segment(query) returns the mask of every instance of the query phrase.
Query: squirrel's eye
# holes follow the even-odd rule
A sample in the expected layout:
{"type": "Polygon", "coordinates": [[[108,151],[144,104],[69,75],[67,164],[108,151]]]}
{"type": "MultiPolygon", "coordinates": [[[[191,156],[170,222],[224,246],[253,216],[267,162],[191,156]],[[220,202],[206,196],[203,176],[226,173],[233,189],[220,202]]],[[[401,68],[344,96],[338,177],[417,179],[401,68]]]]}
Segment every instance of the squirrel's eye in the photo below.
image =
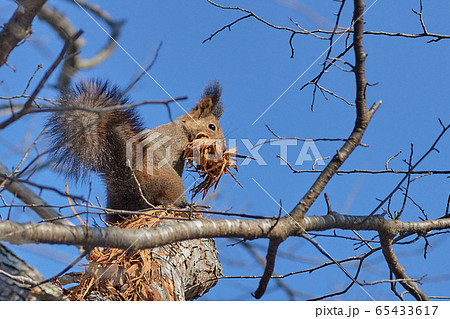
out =
{"type": "Polygon", "coordinates": [[[216,130],[216,126],[214,124],[210,124],[209,123],[208,128],[214,131],[216,130]]]}

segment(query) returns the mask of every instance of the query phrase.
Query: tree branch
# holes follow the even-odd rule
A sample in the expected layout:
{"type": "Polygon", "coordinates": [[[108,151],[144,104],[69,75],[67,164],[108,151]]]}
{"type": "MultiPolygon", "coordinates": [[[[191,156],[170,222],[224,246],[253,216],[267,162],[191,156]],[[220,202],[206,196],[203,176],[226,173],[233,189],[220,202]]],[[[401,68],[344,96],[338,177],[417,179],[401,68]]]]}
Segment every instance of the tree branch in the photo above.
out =
{"type": "MultiPolygon", "coordinates": [[[[115,21],[104,11],[99,7],[95,7],[88,3],[83,1],[76,1],[77,5],[91,12],[101,19],[109,26],[111,35],[107,37],[107,43],[95,53],[95,55],[88,59],[83,59],[79,53],[84,44],[84,40],[81,38],[74,42],[70,49],[66,58],[59,76],[57,87],[60,91],[70,86],[72,76],[79,70],[82,69],[92,68],[105,61],[113,52],[116,46],[116,40],[119,36],[123,23],[122,21],[115,21]]],[[[55,8],[45,5],[38,14],[38,18],[50,25],[65,43],[69,42],[71,37],[76,34],[76,30],[69,19],[55,8]]]]}
{"type": "Polygon", "coordinates": [[[7,60],[9,55],[19,43],[31,34],[31,27],[33,20],[40,9],[45,4],[46,0],[24,0],[22,1],[18,1],[18,7],[9,21],[3,27],[3,29],[0,33],[0,68],[7,60]]]}
{"type": "Polygon", "coordinates": [[[401,279],[400,283],[416,300],[420,301],[429,300],[428,296],[424,293],[414,280],[412,279],[406,274],[405,269],[400,263],[394,252],[392,244],[393,240],[393,235],[389,233],[383,232],[379,232],[380,242],[382,249],[383,254],[390,270],[396,277],[397,279],[401,279]]]}
{"type": "Polygon", "coordinates": [[[257,289],[252,295],[257,299],[260,299],[264,294],[266,290],[268,284],[273,273],[275,265],[275,261],[278,248],[281,243],[282,242],[278,240],[273,239],[269,241],[269,246],[267,251],[265,268],[257,289]]]}
{"type": "Polygon", "coordinates": [[[235,219],[203,219],[183,221],[177,221],[170,225],[162,225],[154,228],[138,230],[120,229],[115,227],[97,228],[88,228],[84,226],[67,226],[52,224],[42,224],[16,223],[8,221],[0,221],[0,241],[7,241],[12,244],[39,243],[75,245],[97,247],[111,247],[127,249],[131,246],[135,249],[153,248],[179,241],[202,238],[230,238],[234,237],[247,239],[266,238],[282,238],[282,236],[300,236],[307,231],[320,231],[334,229],[386,231],[393,235],[405,232],[422,234],[434,230],[450,228],[450,218],[444,218],[415,222],[405,222],[398,220],[387,220],[381,215],[375,215],[368,218],[364,216],[343,215],[333,212],[322,216],[306,216],[300,225],[302,229],[298,228],[290,228],[281,218],[276,227],[272,227],[277,223],[278,219],[249,220],[235,219]]]}
{"type": "Polygon", "coordinates": [[[20,112],[14,114],[8,119],[0,123],[0,130],[3,129],[12,123],[16,121],[22,117],[32,112],[33,108],[32,109],[32,104],[42,88],[56,68],[60,63],[71,46],[81,35],[82,31],[81,30],[72,37],[70,39],[64,46],[54,62],[46,72],[41,80],[29,98],[24,105],[20,112]]]}
{"type": "Polygon", "coordinates": [[[356,119],[354,129],[347,140],[321,173],[312,186],[290,213],[287,217],[291,217],[298,222],[304,217],[306,213],[330,180],[336,173],[339,168],[361,142],[364,133],[372,117],[381,104],[381,101],[374,103],[369,110],[366,106],[366,89],[367,83],[365,77],[365,60],[366,56],[363,45],[363,28],[364,22],[363,18],[364,4],[363,0],[355,1],[355,8],[353,17],[355,30],[353,44],[356,62],[354,70],[356,83],[356,119]]]}
{"type": "MultiPolygon", "coordinates": [[[[31,209],[35,211],[37,215],[44,219],[58,218],[62,217],[56,210],[50,207],[45,206],[49,206],[43,199],[35,194],[32,190],[22,183],[15,181],[8,181],[1,178],[1,175],[11,176],[11,172],[2,164],[0,162],[0,185],[6,189],[13,194],[23,202],[28,205],[31,209]],[[3,182],[6,184],[3,186],[3,182]]],[[[55,223],[70,226],[74,224],[66,219],[59,219],[55,220],[55,223]]]]}

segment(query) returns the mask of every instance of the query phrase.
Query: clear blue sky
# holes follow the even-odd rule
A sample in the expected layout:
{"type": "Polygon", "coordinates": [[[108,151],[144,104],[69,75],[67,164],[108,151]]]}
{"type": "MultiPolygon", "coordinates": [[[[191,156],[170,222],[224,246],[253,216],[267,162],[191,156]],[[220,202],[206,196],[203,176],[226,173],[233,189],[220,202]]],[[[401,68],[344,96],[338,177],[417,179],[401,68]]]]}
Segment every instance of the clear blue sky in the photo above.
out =
{"type": "MultiPolygon", "coordinates": [[[[101,78],[126,87],[139,68],[129,55],[144,66],[150,62],[159,43],[163,43],[157,62],[150,73],[159,84],[174,97],[187,95],[190,99],[180,104],[189,109],[200,96],[204,86],[211,80],[219,80],[223,86],[223,99],[226,110],[221,123],[227,138],[247,139],[254,145],[260,139],[273,138],[265,124],[281,136],[308,138],[346,138],[353,127],[355,115],[354,108],[328,95],[328,101],[318,92],[314,112],[310,110],[313,89],[298,90],[319,72],[328,43],[309,36],[296,36],[293,41],[295,57],[290,59],[289,33],[272,29],[252,19],[244,20],[202,45],[209,35],[243,14],[219,9],[202,0],[190,1],[165,1],[95,1],[115,19],[126,21],[118,41],[127,53],[118,48],[106,62],[93,69],[78,73],[76,79],[101,78]],[[253,125],[254,121],[272,104],[270,110],[253,125]]],[[[427,39],[411,39],[368,36],[364,39],[367,58],[366,74],[368,82],[379,84],[368,88],[367,99],[369,105],[378,100],[384,101],[362,140],[371,147],[357,149],[341,169],[383,169],[387,159],[398,152],[403,153],[389,163],[392,168],[407,170],[403,160],[409,157],[410,144],[414,143],[414,158],[418,159],[440,133],[439,116],[445,124],[450,121],[448,84],[450,40],[427,44],[427,39]]],[[[268,216],[277,216],[279,208],[272,199],[281,200],[284,208],[289,212],[312,184],[317,175],[294,174],[276,158],[281,148],[275,145],[264,145],[259,152],[268,164],[242,166],[237,177],[244,188],[235,187],[232,178],[223,178],[212,206],[217,210],[233,207],[232,211],[268,216]]],[[[9,64],[15,66],[15,72],[5,66],[0,69],[0,96],[19,95],[38,64],[49,67],[62,47],[61,40],[43,23],[37,20],[33,24],[34,35],[10,55],[9,64]]],[[[377,204],[377,198],[384,198],[402,177],[389,175],[350,175],[334,177],[325,190],[330,196],[333,209],[340,213],[363,215],[370,213],[377,204]]],[[[424,243],[421,239],[414,245],[397,248],[398,255],[411,277],[425,276],[423,289],[430,295],[448,295],[449,268],[447,237],[432,237],[426,261],[422,256],[424,243]]],[[[223,1],[219,3],[246,7],[272,23],[295,28],[288,16],[307,29],[326,28],[333,24],[339,3],[332,1],[293,1],[309,7],[310,13],[293,9],[278,1],[223,1]]],[[[418,9],[418,1],[388,1],[378,0],[366,14],[366,29],[413,33],[421,32],[419,21],[410,8],[418,9]]],[[[0,132],[0,157],[3,164],[11,168],[17,164],[25,150],[42,129],[46,117],[32,115],[0,132]]],[[[337,291],[349,285],[349,279],[335,266],[314,273],[291,276],[283,281],[304,299],[337,291]]],[[[410,194],[432,219],[442,216],[450,188],[447,176],[429,176],[413,182],[410,194]]],[[[76,249],[39,245],[13,247],[15,252],[47,276],[55,274],[76,257],[76,249]]],[[[282,255],[277,259],[276,274],[282,274],[322,264],[326,259],[303,239],[290,238],[281,246],[282,255]]],[[[83,29],[86,43],[81,55],[89,58],[107,39],[105,33],[77,6],[65,1],[49,1],[70,18],[77,28],[83,29]]],[[[264,268],[241,246],[228,246],[232,240],[217,240],[225,275],[261,275],[264,268]]],[[[258,281],[247,279],[223,279],[204,299],[225,300],[251,300],[258,281]]],[[[450,34],[448,19],[450,4],[441,0],[438,4],[425,2],[424,18],[429,32],[450,34]]],[[[354,102],[354,75],[332,68],[322,80],[321,85],[354,102]]],[[[130,94],[134,101],[169,98],[151,78],[145,76],[130,94]]],[[[450,161],[449,135],[438,146],[440,153],[434,152],[417,169],[448,170],[450,161]]],[[[365,247],[355,251],[351,241],[321,238],[317,241],[337,259],[364,252],[365,247]]],[[[369,281],[388,278],[388,270],[381,255],[376,254],[368,259],[359,279],[369,281]]],[[[140,109],[149,128],[169,121],[164,106],[145,106],[140,109]]],[[[63,189],[66,179],[45,168],[34,175],[32,180],[63,189]]],[[[377,300],[396,300],[387,284],[363,288],[377,300]]],[[[285,300],[289,297],[273,281],[263,300],[285,300]]],[[[317,142],[321,156],[332,156],[342,143],[336,142],[317,142]]],[[[361,288],[354,286],[342,299],[372,300],[361,288]]],[[[14,4],[5,1],[0,4],[0,23],[7,21],[15,8],[14,4]]],[[[403,219],[417,221],[422,215],[418,208],[409,201],[403,219]]],[[[31,211],[12,210],[12,219],[18,221],[38,220],[31,211]]],[[[93,178],[92,194],[105,203],[105,191],[98,179],[93,178]]],[[[320,215],[327,211],[322,195],[307,213],[320,215]]],[[[67,204],[65,199],[45,191],[41,196],[53,204],[67,204]]],[[[53,76],[40,96],[57,97],[57,92],[51,86],[57,79],[53,76]]],[[[349,26],[352,5],[349,0],[341,20],[341,27],[349,26]]],[[[87,186],[70,183],[71,193],[87,196],[87,186]]],[[[302,146],[288,147],[288,160],[294,164],[302,146]]],[[[265,257],[266,239],[253,242],[259,254],[265,257]]],[[[335,43],[334,54],[341,51],[345,40],[344,36],[335,43]]],[[[239,154],[250,154],[243,143],[238,141],[239,154]]],[[[402,197],[397,196],[391,207],[400,209],[402,197]]],[[[171,108],[174,116],[182,115],[183,111],[175,105],[171,108]]],[[[41,152],[47,148],[46,139],[37,144],[41,152]]],[[[307,160],[299,169],[310,169],[313,163],[307,160]]],[[[346,264],[348,272],[355,273],[355,264],[346,264]]],[[[188,186],[194,178],[186,173],[185,182],[188,186]]],[[[368,239],[376,234],[361,233],[368,239]]],[[[8,210],[0,209],[4,219],[8,210]]],[[[41,78],[44,72],[40,70],[36,79],[41,78]]],[[[346,59],[353,62],[352,52],[346,59]]]]}

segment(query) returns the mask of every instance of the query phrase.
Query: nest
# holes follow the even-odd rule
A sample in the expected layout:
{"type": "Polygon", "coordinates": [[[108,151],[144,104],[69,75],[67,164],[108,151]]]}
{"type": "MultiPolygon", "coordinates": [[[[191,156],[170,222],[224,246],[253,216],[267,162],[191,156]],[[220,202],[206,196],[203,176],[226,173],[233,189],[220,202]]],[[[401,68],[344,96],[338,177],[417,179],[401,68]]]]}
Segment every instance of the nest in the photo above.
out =
{"type": "MultiPolygon", "coordinates": [[[[173,300],[179,299],[174,294],[174,282],[162,273],[162,259],[159,253],[155,253],[153,249],[146,249],[133,251],[114,248],[96,248],[85,258],[89,261],[77,287],[65,292],[70,300],[90,300],[94,296],[100,296],[106,300],[117,300],[130,301],[145,300],[149,301],[166,299],[173,300]]],[[[149,227],[154,227],[161,222],[161,218],[156,216],[148,216],[142,215],[133,217],[116,226],[121,228],[134,229],[149,227]]],[[[197,213],[189,214],[189,212],[170,212],[171,217],[192,218],[201,218],[201,214],[197,213]]],[[[178,242],[167,247],[171,254],[177,248],[178,242]]],[[[166,210],[156,211],[157,215],[167,214],[166,210]]]]}
{"type": "Polygon", "coordinates": [[[187,145],[184,151],[184,157],[187,167],[198,173],[202,181],[192,189],[193,197],[202,192],[202,198],[203,200],[211,188],[216,189],[221,177],[225,174],[230,175],[236,182],[239,186],[243,187],[237,180],[230,169],[233,168],[237,173],[238,171],[235,158],[246,158],[246,156],[236,154],[237,148],[233,148],[225,151],[222,151],[216,140],[208,138],[209,137],[201,133],[199,136],[187,145]]]}

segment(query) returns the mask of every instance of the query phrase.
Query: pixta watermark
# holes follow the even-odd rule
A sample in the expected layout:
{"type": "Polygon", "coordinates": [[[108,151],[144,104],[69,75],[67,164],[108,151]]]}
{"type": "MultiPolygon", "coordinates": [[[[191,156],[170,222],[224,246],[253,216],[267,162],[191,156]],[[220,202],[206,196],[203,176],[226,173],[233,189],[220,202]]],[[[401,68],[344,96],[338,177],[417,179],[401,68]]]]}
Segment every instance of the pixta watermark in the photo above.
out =
{"type": "MultiPolygon", "coordinates": [[[[255,165],[266,166],[268,157],[272,157],[279,155],[279,165],[283,166],[288,165],[287,160],[295,158],[295,162],[288,162],[292,166],[301,166],[310,163],[316,166],[322,166],[326,165],[324,158],[316,144],[313,140],[307,140],[301,141],[294,139],[274,139],[276,140],[264,139],[253,140],[246,138],[239,139],[229,139],[225,141],[229,149],[237,148],[237,153],[248,157],[240,161],[239,166],[255,165]],[[261,153],[264,149],[264,155],[261,153]]],[[[152,174],[154,169],[159,169],[165,165],[169,165],[176,160],[175,156],[179,156],[177,149],[179,152],[179,141],[175,141],[170,137],[151,130],[144,130],[126,141],[126,157],[127,165],[134,170],[139,171],[144,171],[148,174],[152,174]]],[[[193,158],[198,164],[200,161],[200,147],[204,147],[208,145],[223,145],[223,141],[206,138],[202,138],[200,143],[193,143],[193,158]]],[[[224,151],[221,147],[212,148],[215,152],[207,154],[209,160],[221,160],[224,151]]]]}

